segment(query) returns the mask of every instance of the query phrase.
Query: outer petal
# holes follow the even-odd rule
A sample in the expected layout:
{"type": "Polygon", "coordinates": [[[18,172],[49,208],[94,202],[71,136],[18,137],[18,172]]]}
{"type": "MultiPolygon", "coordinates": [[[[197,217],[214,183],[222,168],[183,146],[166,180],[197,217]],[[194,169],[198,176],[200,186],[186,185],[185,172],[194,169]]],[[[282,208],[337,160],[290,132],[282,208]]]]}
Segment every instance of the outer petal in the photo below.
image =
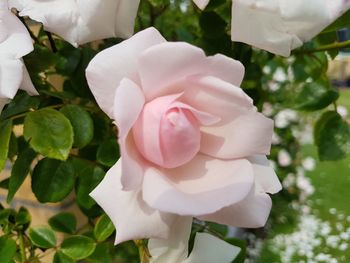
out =
{"type": "Polygon", "coordinates": [[[203,50],[186,43],[180,42],[166,42],[152,47],[144,51],[139,58],[139,70],[142,84],[147,102],[157,97],[182,92],[186,87],[175,85],[180,81],[186,77],[194,74],[203,73],[206,65],[206,58],[203,50]]]}
{"type": "Polygon", "coordinates": [[[149,251],[152,257],[150,261],[152,263],[163,263],[182,262],[187,257],[188,251],[188,242],[190,237],[192,222],[192,217],[179,217],[172,226],[171,231],[168,239],[149,239],[148,245],[149,251]]]}
{"type": "Polygon", "coordinates": [[[136,34],[129,39],[119,44],[105,50],[96,55],[87,67],[86,72],[87,79],[91,90],[99,106],[113,119],[113,115],[114,95],[117,88],[123,78],[128,78],[140,85],[137,72],[137,60],[141,52],[154,45],[164,42],[166,41],[155,28],[149,28],[136,34]]]}
{"type": "Polygon", "coordinates": [[[111,37],[125,37],[130,36],[133,32],[134,26],[134,22],[139,4],[139,0],[106,0],[102,1],[90,0],[53,0],[49,1],[31,0],[10,0],[10,6],[15,8],[20,11],[20,16],[28,16],[34,20],[41,22],[46,30],[54,33],[60,36],[75,46],[96,40],[111,37]]]}
{"type": "Polygon", "coordinates": [[[289,56],[291,50],[302,45],[304,42],[309,40],[320,32],[350,7],[349,1],[337,0],[309,0],[311,1],[296,0],[292,2],[287,0],[275,0],[271,1],[259,0],[238,0],[233,2],[232,11],[232,30],[231,34],[232,40],[246,43],[283,56],[289,56]]]}
{"type": "MultiPolygon", "coordinates": [[[[25,66],[24,65],[23,73],[23,77],[22,82],[20,88],[21,89],[25,91],[30,95],[38,95],[40,94],[36,91],[34,86],[31,80],[28,72],[25,66]]],[[[23,61],[22,62],[23,64],[23,61]]]]}
{"type": "Polygon", "coordinates": [[[23,66],[22,62],[18,59],[4,59],[4,60],[0,62],[0,97],[3,98],[8,98],[12,99],[15,95],[22,81],[23,75],[23,66]]]}
{"type": "Polygon", "coordinates": [[[129,133],[129,136],[120,138],[119,140],[120,148],[122,159],[122,172],[121,179],[122,189],[126,191],[139,189],[141,187],[144,175],[144,172],[148,164],[140,154],[137,149],[134,141],[132,133],[129,133]]]}
{"type": "Polygon", "coordinates": [[[256,154],[269,154],[270,150],[273,131],[273,122],[272,120],[253,110],[236,118],[232,121],[221,125],[216,125],[208,127],[202,127],[201,148],[201,152],[218,158],[232,159],[233,158],[241,158],[256,154]]]}
{"type": "Polygon", "coordinates": [[[104,210],[111,219],[117,230],[116,244],[132,239],[153,238],[167,238],[172,224],[176,216],[160,212],[151,208],[142,200],[141,193],[138,191],[132,191],[126,192],[122,190],[120,181],[121,177],[121,161],[119,160],[108,172],[103,180],[90,194],[95,200],[104,210]]]}
{"type": "MultiPolygon", "coordinates": [[[[185,90],[184,94],[181,98],[184,102],[192,106],[198,110],[212,114],[212,115],[220,117],[222,121],[221,123],[225,123],[232,120],[248,111],[254,109],[253,100],[245,94],[242,89],[218,78],[211,76],[205,76],[199,75],[197,76],[192,76],[187,78],[186,84],[189,88],[185,90]]],[[[225,74],[223,70],[221,74],[225,74]]]]}
{"type": "Polygon", "coordinates": [[[234,160],[225,160],[213,159],[204,155],[198,154],[194,159],[185,165],[176,168],[159,170],[155,168],[146,169],[143,184],[143,199],[152,207],[158,210],[183,215],[200,215],[212,213],[226,206],[239,202],[246,197],[253,185],[253,173],[252,166],[246,159],[234,160]]]}
{"type": "Polygon", "coordinates": [[[262,156],[255,156],[250,158],[252,163],[256,180],[255,183],[255,187],[245,199],[238,203],[228,207],[226,207],[212,214],[201,216],[200,219],[238,227],[243,227],[252,228],[264,226],[268,218],[272,204],[271,199],[266,192],[275,193],[281,189],[281,186],[275,173],[271,167],[266,163],[267,159],[262,156]]]}
{"type": "Polygon", "coordinates": [[[214,262],[219,263],[230,263],[236,258],[239,253],[241,249],[230,244],[218,238],[206,233],[197,233],[195,238],[194,245],[193,249],[190,255],[183,263],[210,263],[214,262]]]}
{"type": "Polygon", "coordinates": [[[4,5],[4,9],[0,13],[0,26],[3,36],[1,37],[2,41],[0,41],[0,57],[1,57],[0,61],[3,60],[3,57],[10,58],[20,58],[25,55],[29,53],[33,50],[33,46],[32,41],[28,32],[24,26],[16,16],[7,9],[6,10],[4,5]]]}
{"type": "Polygon", "coordinates": [[[119,133],[119,137],[125,137],[136,121],[144,105],[145,100],[142,91],[139,86],[132,81],[128,79],[122,79],[118,88],[115,93],[114,114],[114,118],[117,122],[119,133]]]}

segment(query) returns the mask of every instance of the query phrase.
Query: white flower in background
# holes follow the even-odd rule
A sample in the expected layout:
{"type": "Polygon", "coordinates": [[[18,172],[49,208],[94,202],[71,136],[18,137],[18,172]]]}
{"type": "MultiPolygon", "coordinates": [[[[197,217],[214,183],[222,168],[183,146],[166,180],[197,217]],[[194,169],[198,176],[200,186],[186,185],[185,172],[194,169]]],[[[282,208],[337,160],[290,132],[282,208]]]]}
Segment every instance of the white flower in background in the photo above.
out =
{"type": "Polygon", "coordinates": [[[193,1],[200,9],[204,9],[206,7],[210,0],[193,0],[193,1]]]}
{"type": "Polygon", "coordinates": [[[281,167],[286,167],[290,165],[291,165],[292,161],[290,154],[284,149],[283,149],[278,152],[278,162],[281,167]]]}
{"type": "Polygon", "coordinates": [[[277,113],[277,114],[275,117],[275,126],[278,128],[286,128],[292,122],[296,122],[298,119],[298,115],[296,111],[290,109],[286,109],[277,113]]]}
{"type": "Polygon", "coordinates": [[[140,0],[77,0],[52,0],[48,1],[38,0],[9,0],[10,7],[16,8],[21,16],[28,16],[32,19],[42,23],[47,31],[54,33],[58,35],[75,46],[96,40],[112,37],[119,37],[126,38],[132,36],[134,29],[134,24],[140,0]]]}
{"type": "Polygon", "coordinates": [[[348,115],[348,111],[346,107],[341,105],[338,105],[337,108],[337,112],[343,117],[347,117],[348,115]]]}
{"type": "Polygon", "coordinates": [[[33,95],[37,94],[31,81],[22,59],[23,56],[29,53],[33,50],[33,45],[29,34],[24,26],[20,21],[8,8],[7,1],[0,0],[0,5],[0,112],[6,103],[13,98],[19,89],[22,89],[33,95]]]}
{"type": "Polygon", "coordinates": [[[179,217],[173,225],[169,238],[170,239],[150,239],[148,243],[149,251],[152,257],[149,262],[153,263],[210,263],[214,262],[219,263],[228,263],[233,261],[240,252],[240,248],[233,246],[218,238],[206,233],[197,233],[195,238],[193,250],[188,257],[188,244],[191,232],[192,218],[190,217],[179,217]]]}
{"type": "Polygon", "coordinates": [[[341,15],[350,7],[350,1],[346,0],[295,0],[291,1],[281,0],[234,0],[232,8],[232,22],[231,37],[233,41],[243,42],[279,55],[286,56],[290,55],[291,50],[301,46],[305,42],[310,40],[341,15]]]}
{"type": "Polygon", "coordinates": [[[315,169],[316,163],[315,159],[311,157],[309,157],[305,158],[302,162],[302,165],[305,170],[308,171],[313,171],[315,169]]]}

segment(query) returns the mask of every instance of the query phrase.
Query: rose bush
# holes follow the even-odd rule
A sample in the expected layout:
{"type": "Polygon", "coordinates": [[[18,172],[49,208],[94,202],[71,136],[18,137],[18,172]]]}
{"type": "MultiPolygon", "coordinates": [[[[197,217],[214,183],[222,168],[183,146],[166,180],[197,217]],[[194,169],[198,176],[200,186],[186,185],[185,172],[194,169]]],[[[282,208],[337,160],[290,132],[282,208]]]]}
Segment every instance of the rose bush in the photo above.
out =
{"type": "Polygon", "coordinates": [[[350,1],[346,0],[316,0],[308,1],[298,0],[294,1],[276,0],[271,1],[257,0],[237,0],[233,2],[232,11],[232,22],[231,37],[233,41],[243,42],[282,56],[289,56],[291,51],[296,48],[302,46],[303,43],[310,40],[350,8],[350,1]]]}
{"type": "Polygon", "coordinates": [[[152,263],[165,263],[169,262],[188,263],[193,263],[197,262],[206,263],[210,263],[214,262],[221,263],[226,263],[231,262],[240,253],[240,248],[225,242],[218,238],[206,233],[197,233],[195,239],[193,249],[188,257],[188,245],[191,232],[192,221],[192,217],[183,217],[176,221],[172,227],[169,239],[165,240],[161,239],[150,239],[148,243],[148,248],[152,257],[150,261],[152,263]]]}
{"type": "Polygon", "coordinates": [[[134,28],[134,22],[139,4],[139,0],[104,0],[95,1],[55,0],[48,1],[34,0],[9,0],[10,7],[16,8],[21,16],[28,16],[32,19],[42,23],[47,31],[54,33],[58,35],[75,46],[96,40],[112,37],[129,37],[133,34],[134,28]]]}
{"type": "Polygon", "coordinates": [[[265,225],[271,206],[271,199],[267,193],[276,193],[282,188],[265,156],[270,150],[273,127],[273,122],[258,112],[250,99],[239,87],[244,75],[244,68],[241,63],[222,55],[207,57],[201,49],[182,42],[167,42],[156,29],[150,28],[140,32],[129,39],[99,53],[90,63],[86,71],[88,83],[99,105],[118,124],[121,158],[109,171],[104,179],[91,195],[108,214],[118,229],[117,243],[130,239],[155,237],[166,238],[174,221],[180,216],[192,216],[205,220],[241,227],[259,227],[265,225]]]}
{"type": "Polygon", "coordinates": [[[33,50],[33,45],[30,36],[25,27],[15,15],[9,11],[8,6],[6,1],[1,1],[0,4],[0,112],[9,99],[13,98],[19,89],[22,89],[33,95],[37,93],[31,81],[22,59],[23,56],[29,53],[33,50]]]}

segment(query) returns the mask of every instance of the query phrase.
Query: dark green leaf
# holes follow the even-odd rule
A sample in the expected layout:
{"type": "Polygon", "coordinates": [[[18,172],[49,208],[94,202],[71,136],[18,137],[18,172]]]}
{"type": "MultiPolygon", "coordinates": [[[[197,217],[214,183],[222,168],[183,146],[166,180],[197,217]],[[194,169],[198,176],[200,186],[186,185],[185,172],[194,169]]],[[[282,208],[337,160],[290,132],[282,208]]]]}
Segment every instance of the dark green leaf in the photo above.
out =
{"type": "Polygon", "coordinates": [[[112,222],[106,214],[103,214],[98,220],[94,228],[94,235],[97,241],[100,242],[104,241],[114,232],[115,228],[112,222]]]}
{"type": "Polygon", "coordinates": [[[202,30],[205,38],[215,39],[225,34],[227,25],[226,22],[216,13],[211,11],[209,12],[204,12],[201,14],[199,23],[202,30]]]}
{"type": "Polygon", "coordinates": [[[0,124],[0,172],[2,171],[5,165],[6,161],[8,157],[9,146],[12,132],[12,121],[10,120],[6,120],[8,121],[1,121],[0,124]]]}
{"type": "Polygon", "coordinates": [[[342,119],[342,118],[337,112],[329,111],[322,115],[322,116],[315,125],[314,132],[315,142],[318,147],[318,151],[320,160],[337,160],[342,159],[346,157],[350,154],[350,127],[348,123],[342,119]]]}
{"type": "Polygon", "coordinates": [[[113,166],[117,161],[119,158],[119,149],[118,145],[117,140],[116,138],[112,138],[102,143],[98,149],[97,154],[97,161],[100,163],[109,167],[113,166]]]}
{"type": "Polygon", "coordinates": [[[306,83],[301,87],[301,91],[294,102],[295,108],[301,110],[310,111],[314,111],[322,109],[326,107],[338,99],[339,93],[335,90],[330,88],[328,83],[323,81],[318,81],[316,82],[306,83]]]}
{"type": "Polygon", "coordinates": [[[75,105],[67,105],[60,109],[61,114],[62,113],[68,118],[72,125],[74,134],[74,141],[73,145],[79,148],[85,147],[93,138],[93,134],[94,130],[93,121],[89,113],[84,109],[79,106],[75,105]]]}
{"type": "Polygon", "coordinates": [[[76,224],[77,224],[75,216],[73,214],[66,212],[62,212],[58,214],[57,214],[49,219],[49,225],[56,231],[62,232],[65,233],[72,234],[75,232],[76,228],[76,224]]]}
{"type": "Polygon", "coordinates": [[[71,258],[67,256],[60,251],[58,251],[57,253],[56,251],[53,261],[53,263],[73,263],[76,261],[71,258]]]}
{"type": "Polygon", "coordinates": [[[43,203],[48,202],[56,202],[60,201],[66,197],[70,193],[74,186],[75,179],[74,172],[74,168],[70,161],[64,162],[57,160],[45,158],[40,161],[35,168],[33,172],[32,179],[32,188],[33,192],[39,201],[43,203]]]}
{"type": "Polygon", "coordinates": [[[66,255],[74,259],[78,260],[83,259],[89,256],[94,252],[96,245],[94,241],[90,238],[83,236],[73,236],[64,240],[61,245],[61,251],[66,255]]]}
{"type": "Polygon", "coordinates": [[[326,33],[328,32],[335,31],[342,28],[346,28],[350,26],[350,11],[347,11],[340,17],[330,25],[322,31],[322,33],[326,33]]]}
{"type": "Polygon", "coordinates": [[[21,229],[24,229],[28,227],[30,222],[31,222],[31,217],[28,211],[25,207],[21,207],[18,212],[15,218],[16,224],[16,225],[20,225],[24,227],[21,229]]]}
{"type": "Polygon", "coordinates": [[[29,172],[32,162],[36,156],[36,154],[32,149],[28,148],[20,152],[12,168],[11,175],[9,179],[9,185],[8,190],[7,201],[9,204],[12,200],[15,194],[20,187],[24,181],[29,172]]]}
{"type": "Polygon", "coordinates": [[[29,237],[33,243],[35,245],[42,248],[51,248],[55,246],[56,244],[56,238],[55,234],[50,228],[46,227],[34,227],[29,229],[29,237]]]}
{"type": "Polygon", "coordinates": [[[98,243],[93,253],[87,259],[88,262],[95,263],[102,263],[100,262],[107,263],[112,263],[111,252],[111,244],[109,243],[100,243],[99,245],[98,243]]]}
{"type": "Polygon", "coordinates": [[[62,160],[66,160],[68,156],[73,143],[73,129],[68,119],[61,113],[52,109],[47,108],[29,113],[26,117],[24,123],[24,136],[27,141],[29,141],[31,148],[47,157],[62,160]]]}
{"type": "Polygon", "coordinates": [[[16,242],[13,240],[4,236],[3,236],[1,237],[0,238],[0,249],[1,263],[8,263],[13,262],[12,260],[16,252],[16,242]]]}

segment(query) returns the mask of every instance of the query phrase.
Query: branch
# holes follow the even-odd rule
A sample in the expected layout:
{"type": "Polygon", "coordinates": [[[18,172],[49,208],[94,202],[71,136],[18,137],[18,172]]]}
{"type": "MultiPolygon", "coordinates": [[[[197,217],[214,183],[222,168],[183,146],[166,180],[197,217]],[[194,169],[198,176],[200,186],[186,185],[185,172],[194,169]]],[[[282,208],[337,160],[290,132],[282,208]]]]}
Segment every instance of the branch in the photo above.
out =
{"type": "Polygon", "coordinates": [[[292,53],[296,54],[306,54],[319,52],[332,50],[339,49],[349,48],[350,46],[350,40],[346,40],[348,41],[340,42],[335,42],[331,44],[324,45],[317,48],[305,50],[297,50],[292,53]]]}

